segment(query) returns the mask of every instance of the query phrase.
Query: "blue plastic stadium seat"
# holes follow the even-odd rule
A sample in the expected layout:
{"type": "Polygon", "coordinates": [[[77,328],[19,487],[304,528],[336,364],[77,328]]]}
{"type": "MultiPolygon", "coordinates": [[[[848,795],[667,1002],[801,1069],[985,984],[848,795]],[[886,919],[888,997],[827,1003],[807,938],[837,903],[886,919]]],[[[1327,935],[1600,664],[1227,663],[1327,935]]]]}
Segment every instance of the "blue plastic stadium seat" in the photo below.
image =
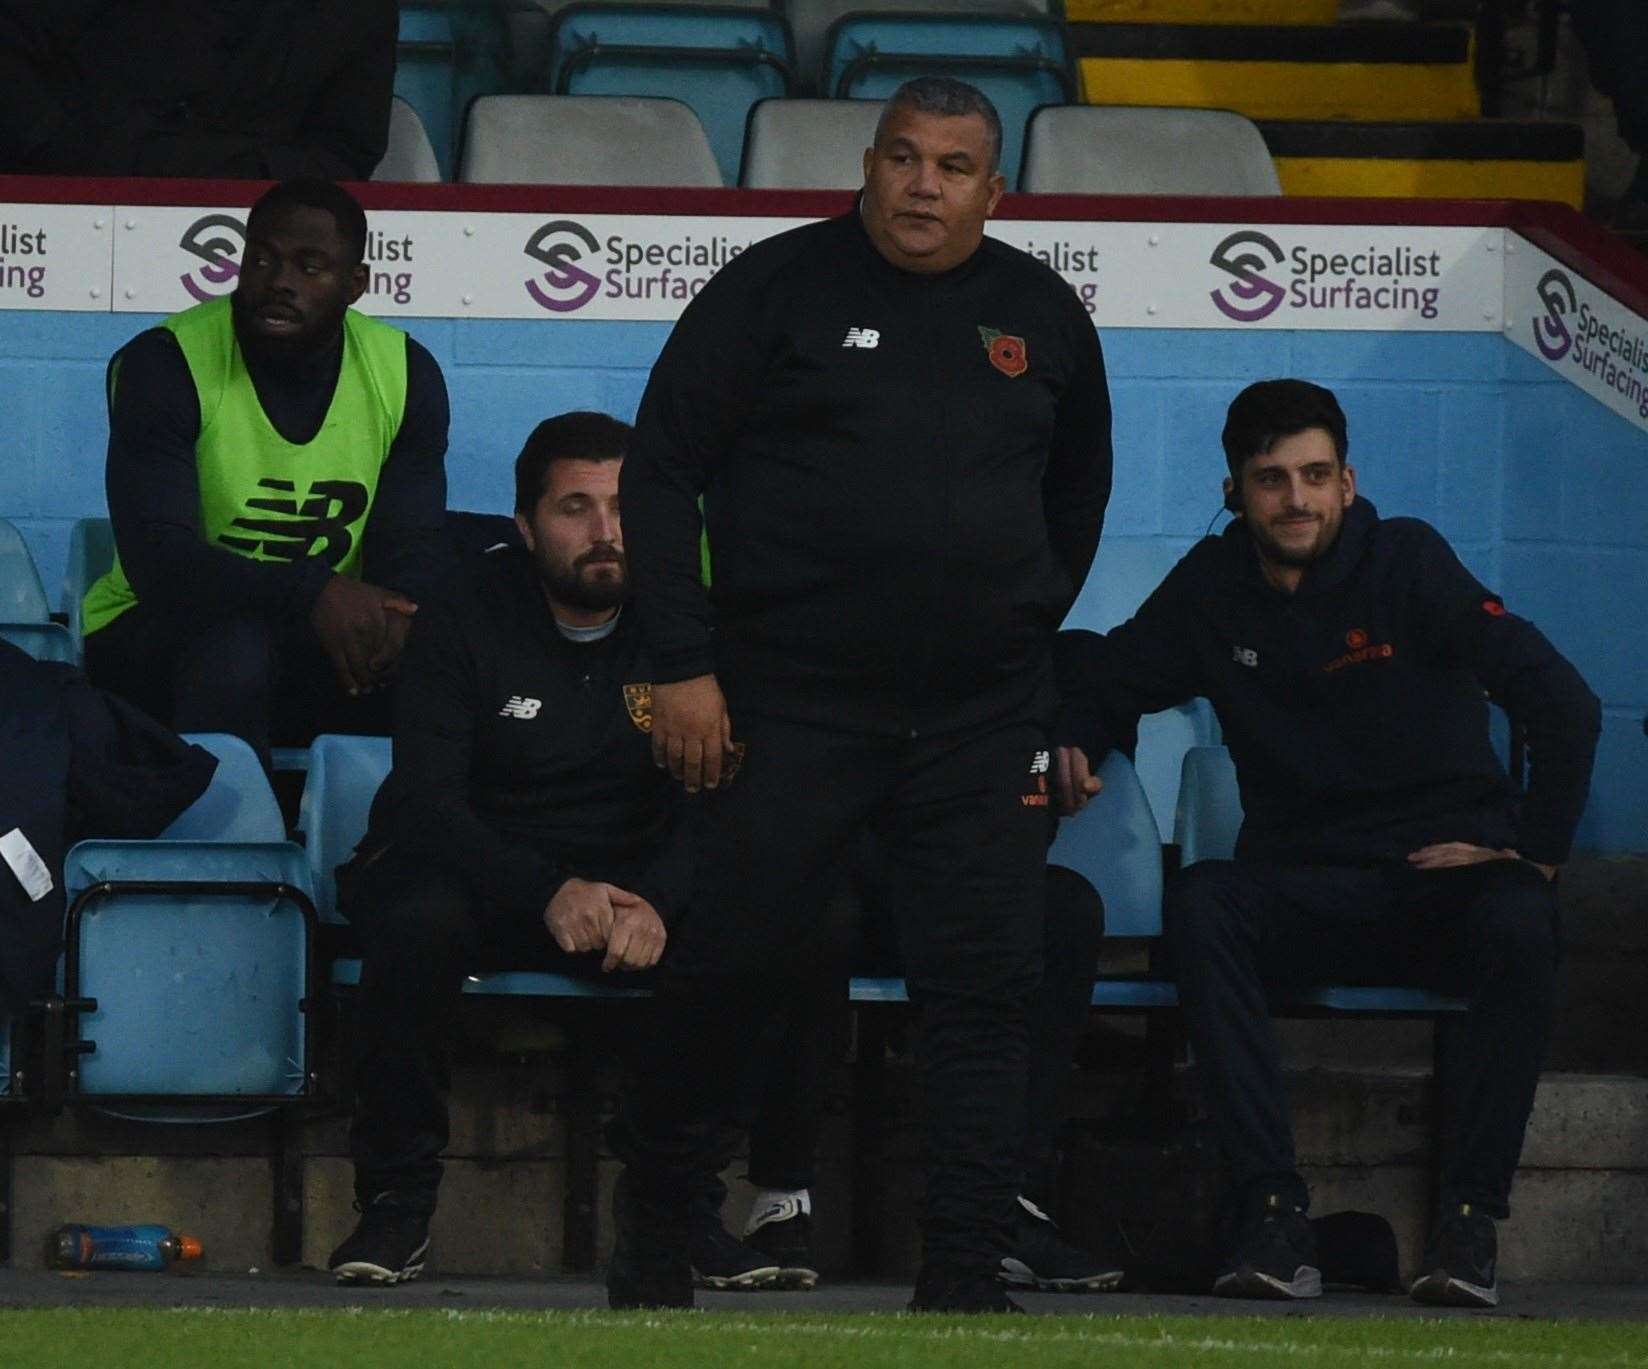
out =
{"type": "Polygon", "coordinates": [[[1101,895],[1105,910],[1106,936],[1154,937],[1160,935],[1163,880],[1161,841],[1156,822],[1132,764],[1121,753],[1111,752],[1096,771],[1104,787],[1080,813],[1060,820],[1058,835],[1048,853],[1049,863],[1066,867],[1085,877],[1101,895]]]}
{"type": "Polygon", "coordinates": [[[347,861],[366,832],[371,802],[391,767],[391,744],[389,738],[333,734],[318,735],[310,746],[308,773],[300,803],[299,822],[318,914],[323,923],[342,923],[336,905],[335,869],[347,861]]]}
{"type": "Polygon", "coordinates": [[[1173,836],[1179,846],[1181,866],[1187,867],[1203,860],[1228,860],[1233,858],[1243,816],[1236,771],[1227,749],[1222,746],[1197,746],[1185,751],[1173,836]]]}
{"type": "Polygon", "coordinates": [[[950,75],[969,81],[985,93],[996,106],[1004,129],[1000,169],[1009,188],[1016,188],[1028,121],[1039,107],[1069,103],[1075,91],[1060,23],[1028,16],[985,14],[857,13],[845,16],[834,24],[826,41],[820,89],[826,96],[884,100],[903,82],[920,75],[950,75]]]}
{"type": "Polygon", "coordinates": [[[43,623],[49,621],[49,605],[35,565],[21,534],[9,521],[0,518],[0,623],[43,623]]]}
{"type": "Polygon", "coordinates": [[[107,518],[84,518],[76,521],[71,530],[69,553],[64,582],[62,607],[67,618],[77,654],[83,654],[83,629],[82,620],[84,596],[92,583],[112,567],[115,553],[112,525],[107,518]]]}
{"type": "MultiPolygon", "coordinates": [[[[1104,538],[1082,591],[1062,626],[1106,632],[1130,618],[1182,556],[1186,546],[1182,541],[1153,538],[1104,538]]],[[[1183,756],[1191,746],[1217,745],[1221,731],[1210,705],[1202,699],[1141,718],[1134,763],[1164,842],[1172,839],[1183,756]]]]}
{"type": "Polygon", "coordinates": [[[402,0],[393,93],[413,108],[433,149],[441,180],[452,180],[457,157],[457,135],[470,104],[479,97],[518,87],[519,78],[510,68],[511,16],[504,12],[513,6],[497,4],[454,3],[450,0],[402,0]]]}
{"type": "Polygon", "coordinates": [[[776,10],[725,6],[621,4],[572,4],[556,14],[544,89],[553,94],[618,95],[673,98],[687,104],[699,118],[709,138],[724,184],[736,184],[750,108],[763,99],[790,95],[793,85],[793,49],[787,22],[776,10]]]}
{"type": "Polygon", "coordinates": [[[70,630],[59,623],[49,622],[0,623],[0,638],[26,652],[37,660],[78,664],[79,658],[70,630]]]}
{"type": "Polygon", "coordinates": [[[279,807],[253,751],[235,736],[204,735],[191,738],[220,758],[208,790],[155,841],[87,839],[72,847],[65,861],[64,884],[71,910],[63,979],[66,997],[94,999],[97,1007],[78,1015],[79,1036],[96,1046],[79,1060],[76,1096],[120,1115],[151,1121],[213,1121],[255,1115],[282,1099],[299,1097],[308,1090],[307,1033],[303,1007],[308,990],[312,906],[303,851],[285,838],[279,807]]]}

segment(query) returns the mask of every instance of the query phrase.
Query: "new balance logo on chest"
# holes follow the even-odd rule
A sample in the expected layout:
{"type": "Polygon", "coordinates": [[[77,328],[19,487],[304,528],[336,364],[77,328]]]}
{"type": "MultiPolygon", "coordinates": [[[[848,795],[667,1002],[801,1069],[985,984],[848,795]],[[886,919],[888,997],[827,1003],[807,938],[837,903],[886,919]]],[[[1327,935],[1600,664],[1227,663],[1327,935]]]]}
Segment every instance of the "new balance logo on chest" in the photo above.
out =
{"type": "Polygon", "coordinates": [[[850,327],[842,344],[844,348],[874,349],[879,345],[880,334],[878,330],[866,328],[850,327]]]}
{"type": "Polygon", "coordinates": [[[512,695],[500,710],[498,716],[530,720],[537,716],[542,706],[542,701],[534,698],[512,695]]]}

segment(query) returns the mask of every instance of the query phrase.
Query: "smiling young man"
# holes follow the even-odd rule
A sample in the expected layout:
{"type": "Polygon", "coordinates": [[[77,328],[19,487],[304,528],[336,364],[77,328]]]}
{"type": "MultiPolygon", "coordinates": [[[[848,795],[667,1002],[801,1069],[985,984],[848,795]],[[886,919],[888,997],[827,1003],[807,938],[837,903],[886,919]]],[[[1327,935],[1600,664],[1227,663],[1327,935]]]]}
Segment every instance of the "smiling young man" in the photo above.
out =
{"type": "Polygon", "coordinates": [[[237,287],[231,296],[193,307],[129,342],[110,362],[107,488],[117,555],[115,566],[88,589],[84,604],[87,668],[95,683],[127,696],[181,731],[225,731],[244,737],[267,758],[270,741],[307,742],[318,730],[383,732],[388,714],[375,692],[392,679],[412,616],[440,576],[448,407],[443,377],[430,354],[402,332],[353,310],[365,287],[366,216],[350,194],[327,181],[287,181],[271,189],[251,208],[237,287]]]}
{"type": "Polygon", "coordinates": [[[485,969],[545,969],[600,978],[651,969],[658,961],[685,896],[691,861],[681,789],[651,763],[648,708],[649,666],[632,613],[617,488],[629,427],[601,413],[571,412],[543,422],[530,436],[516,463],[516,518],[526,549],[494,551],[416,619],[395,699],[394,766],[373,804],[368,832],[342,879],[344,911],[361,935],[365,960],[351,1035],[356,1103],[351,1136],[359,1225],[328,1262],[340,1281],[390,1284],[416,1277],[425,1262],[447,1134],[444,1056],[463,975],[485,969]]]}
{"type": "Polygon", "coordinates": [[[1041,781],[1051,704],[1050,640],[1091,565],[1111,484],[1110,407],[1094,324],[1072,290],[1040,262],[983,234],[1002,193],[1000,120],[987,99],[963,82],[934,77],[905,84],[889,99],[865,161],[864,192],[850,213],[759,242],[720,270],[683,314],[651,375],[622,482],[638,606],[655,669],[653,757],[692,790],[707,790],[696,914],[674,947],[655,1002],[659,1044],[629,1090],[615,1140],[627,1163],[608,1290],[613,1305],[690,1304],[686,1199],[734,1102],[740,1061],[762,1040],[776,1005],[803,993],[817,963],[809,947],[848,836],[867,822],[881,835],[911,995],[923,1011],[921,1063],[928,1173],[918,1308],[990,1311],[1006,1305],[996,1275],[1012,1241],[1025,1103],[1026,1002],[1040,978],[1042,888],[1050,815],[1041,781]],[[715,575],[707,593],[700,574],[700,527],[707,528],[715,575]],[[744,755],[730,786],[725,758],[744,755]]]}
{"type": "Polygon", "coordinates": [[[1474,579],[1435,530],[1413,518],[1382,519],[1357,492],[1344,415],[1331,391],[1297,379],[1253,384],[1232,402],[1224,432],[1231,527],[1194,547],[1130,620],[1108,634],[1061,633],[1060,678],[1067,699],[1058,739],[1074,745],[1073,783],[1145,714],[1203,696],[1214,705],[1236,768],[1245,816],[1234,860],[1197,862],[1174,879],[1165,901],[1166,933],[1204,1096],[1238,1193],[1238,1229],[1214,1291],[1236,1297],[1304,1298],[1321,1292],[1305,1186],[1297,1167],[1266,991],[1317,983],[1417,983],[1468,998],[1441,1088],[1452,1124],[1443,1147],[1440,1204],[1412,1296],[1424,1302],[1485,1307],[1497,1301],[1495,1218],[1504,1218],[1552,1011],[1557,950],[1555,870],[1566,858],[1585,802],[1601,717],[1597,698],[1543,635],[1474,579]],[[1531,766],[1527,793],[1517,794],[1489,741],[1486,692],[1527,728],[1531,766]]]}

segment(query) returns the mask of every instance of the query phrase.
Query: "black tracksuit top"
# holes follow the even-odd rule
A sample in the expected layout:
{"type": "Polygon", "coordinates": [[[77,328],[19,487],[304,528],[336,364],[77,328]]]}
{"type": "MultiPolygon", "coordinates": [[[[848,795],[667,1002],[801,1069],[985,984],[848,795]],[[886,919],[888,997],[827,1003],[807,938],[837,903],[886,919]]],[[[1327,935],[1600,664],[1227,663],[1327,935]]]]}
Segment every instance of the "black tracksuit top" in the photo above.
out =
{"type": "Polygon", "coordinates": [[[1094,324],[1072,290],[1032,256],[988,238],[965,264],[931,277],[896,269],[875,250],[855,209],[845,216],[805,226],[756,244],[720,270],[682,315],[651,374],[621,479],[626,539],[645,634],[662,682],[716,671],[731,703],[819,724],[891,734],[973,724],[1023,708],[1044,684],[1050,639],[1085,577],[1098,541],[1111,483],[1110,404],[1094,324]],[[706,595],[699,563],[701,493],[714,583],[706,595]]]}
{"type": "Polygon", "coordinates": [[[465,878],[495,918],[539,917],[566,877],[607,880],[647,898],[667,924],[679,910],[689,890],[690,851],[681,786],[651,762],[649,696],[626,698],[626,686],[648,685],[651,677],[634,616],[626,607],[612,633],[597,642],[573,643],[558,632],[527,552],[514,549],[490,553],[448,593],[421,607],[412,627],[394,699],[393,769],[375,800],[364,852],[391,842],[397,859],[432,860],[465,878]]]}
{"type": "Polygon", "coordinates": [[[1093,761],[1127,736],[1141,715],[1203,696],[1214,705],[1236,767],[1245,815],[1237,852],[1239,859],[1364,866],[1400,861],[1421,846],[1451,840],[1513,850],[1541,864],[1565,861],[1586,799],[1600,724],[1600,704],[1575,670],[1532,624],[1510,612],[1463,567],[1440,533],[1418,519],[1380,519],[1371,502],[1357,498],[1330,553],[1309,568],[1292,596],[1268,585],[1241,519],[1191,549],[1130,620],[1102,637],[1088,632],[1061,633],[1056,652],[1066,702],[1058,739],[1087,747],[1093,761]],[[1531,777],[1526,796],[1517,795],[1491,745],[1484,690],[1527,728],[1531,777]]]}

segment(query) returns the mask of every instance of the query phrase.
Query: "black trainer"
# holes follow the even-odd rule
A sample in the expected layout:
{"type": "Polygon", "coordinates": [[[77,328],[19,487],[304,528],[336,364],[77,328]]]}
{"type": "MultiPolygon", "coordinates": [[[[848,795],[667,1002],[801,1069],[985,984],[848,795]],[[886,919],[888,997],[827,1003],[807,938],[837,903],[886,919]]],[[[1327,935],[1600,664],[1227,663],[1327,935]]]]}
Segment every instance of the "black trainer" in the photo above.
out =
{"type": "Polygon", "coordinates": [[[1007,1296],[1000,1282],[985,1269],[924,1263],[919,1272],[908,1310],[912,1312],[980,1314],[985,1313],[1023,1313],[1023,1308],[1007,1296]]]}
{"type": "Polygon", "coordinates": [[[1020,1195],[1014,1225],[1012,1254],[1002,1257],[999,1280],[1010,1287],[1072,1293],[1105,1291],[1116,1288],[1123,1281],[1125,1270],[1066,1242],[1047,1213],[1029,1200],[1020,1195]]]}
{"type": "Polygon", "coordinates": [[[609,1307],[619,1310],[647,1308],[691,1308],[694,1304],[693,1275],[688,1250],[688,1235],[684,1212],[654,1208],[637,1200],[631,1188],[627,1169],[616,1182],[613,1204],[615,1243],[606,1276],[609,1307]]]}
{"type": "Polygon", "coordinates": [[[779,1267],[775,1286],[781,1289],[809,1291],[816,1287],[820,1276],[812,1251],[812,1222],[810,1214],[802,1210],[800,1200],[794,1197],[783,1197],[768,1204],[759,1211],[752,1211],[745,1228],[743,1241],[746,1246],[763,1254],[779,1267]]]}
{"type": "Polygon", "coordinates": [[[696,1287],[726,1291],[751,1291],[775,1286],[780,1272],[779,1265],[763,1252],[753,1249],[726,1231],[717,1211],[703,1204],[694,1204],[689,1235],[689,1247],[693,1277],[696,1287]]]}
{"type": "Polygon", "coordinates": [[[416,1279],[424,1269],[430,1245],[428,1232],[429,1216],[421,1207],[411,1207],[387,1192],[378,1195],[364,1206],[358,1201],[354,1204],[361,1215],[354,1232],[333,1251],[327,1266],[341,1284],[363,1283],[387,1286],[416,1279]]]}
{"type": "Polygon", "coordinates": [[[1417,1302],[1433,1305],[1486,1308],[1497,1306],[1499,1301],[1496,1276],[1497,1236],[1494,1220],[1469,1204],[1459,1204],[1443,1209],[1426,1244],[1421,1275],[1410,1285],[1410,1296],[1417,1302]]]}
{"type": "Polygon", "coordinates": [[[1303,1211],[1280,1193],[1263,1193],[1250,1205],[1232,1253],[1214,1283],[1213,1292],[1219,1296],[1282,1300],[1319,1297],[1323,1287],[1317,1260],[1315,1234],[1303,1211]]]}

